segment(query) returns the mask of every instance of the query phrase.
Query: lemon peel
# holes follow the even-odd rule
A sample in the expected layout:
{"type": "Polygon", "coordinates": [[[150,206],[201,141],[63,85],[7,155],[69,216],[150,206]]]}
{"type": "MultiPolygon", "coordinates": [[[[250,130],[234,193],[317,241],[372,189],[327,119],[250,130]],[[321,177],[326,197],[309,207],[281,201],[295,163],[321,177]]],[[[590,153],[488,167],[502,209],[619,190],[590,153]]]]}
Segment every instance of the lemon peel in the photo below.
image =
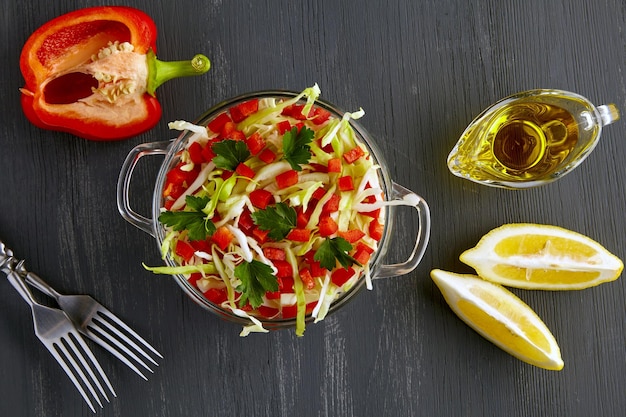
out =
{"type": "Polygon", "coordinates": [[[548,290],[579,290],[615,280],[620,276],[624,266],[622,261],[597,242],[579,233],[556,226],[525,223],[504,225],[492,230],[482,237],[475,247],[467,250],[461,254],[460,260],[475,269],[478,275],[486,280],[514,288],[548,290]]]}
{"type": "Polygon", "coordinates": [[[447,303],[459,318],[488,340],[513,356],[529,364],[548,370],[561,370],[564,365],[558,344],[549,329],[539,317],[528,305],[502,286],[486,281],[475,275],[460,274],[434,269],[431,273],[431,277],[442,293],[447,303]]]}

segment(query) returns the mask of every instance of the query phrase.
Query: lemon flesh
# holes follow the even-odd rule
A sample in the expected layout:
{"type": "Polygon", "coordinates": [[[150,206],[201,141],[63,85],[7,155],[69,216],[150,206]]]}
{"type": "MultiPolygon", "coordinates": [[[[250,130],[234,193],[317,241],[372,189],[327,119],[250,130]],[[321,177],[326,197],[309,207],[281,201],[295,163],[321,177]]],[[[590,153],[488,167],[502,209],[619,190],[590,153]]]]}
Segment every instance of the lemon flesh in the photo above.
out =
{"type": "Polygon", "coordinates": [[[476,246],[462,253],[459,260],[474,268],[480,277],[486,280],[515,288],[553,290],[570,290],[587,288],[618,279],[623,269],[623,262],[598,243],[586,236],[566,229],[554,226],[520,223],[522,224],[508,224],[495,229],[483,236],[476,246]]]}
{"type": "Polygon", "coordinates": [[[436,269],[431,272],[431,277],[440,290],[451,309],[467,324],[488,340],[515,357],[534,366],[550,370],[561,370],[564,365],[558,344],[549,329],[531,308],[512,293],[501,286],[484,280],[474,275],[457,274],[436,269]]]}

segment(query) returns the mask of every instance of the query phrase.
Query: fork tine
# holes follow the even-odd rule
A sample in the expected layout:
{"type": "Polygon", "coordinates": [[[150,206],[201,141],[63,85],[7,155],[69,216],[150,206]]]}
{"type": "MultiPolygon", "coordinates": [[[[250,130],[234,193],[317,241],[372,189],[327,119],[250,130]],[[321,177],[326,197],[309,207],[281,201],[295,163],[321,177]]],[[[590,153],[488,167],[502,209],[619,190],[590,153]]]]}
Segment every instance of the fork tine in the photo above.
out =
{"type": "MultiPolygon", "coordinates": [[[[153,347],[133,330],[129,327],[120,319],[108,310],[107,308],[101,307],[98,312],[98,314],[111,321],[115,323],[131,335],[142,344],[152,352],[160,358],[164,357],[153,347]]],[[[139,351],[143,352],[140,348],[139,351]]]]}
{"type": "MultiPolygon", "coordinates": [[[[87,352],[83,346],[83,352],[81,352],[76,344],[77,339],[80,345],[80,338],[73,337],[71,332],[66,335],[68,336],[62,338],[65,343],[71,350],[82,365],[82,369],[86,370],[89,376],[98,389],[101,394],[107,402],[110,402],[108,397],[105,392],[99,380],[98,380],[90,366],[88,365],[83,353],[87,352]]],[[[93,391],[92,394],[96,395],[93,391]]]]}
{"type": "MultiPolygon", "coordinates": [[[[107,320],[94,317],[90,325],[99,324],[114,333],[117,337],[125,342],[157,367],[158,363],[149,356],[144,350],[112,324],[107,321],[107,320]]],[[[150,346],[139,336],[121,321],[118,319],[113,321],[125,330],[139,341],[143,342],[152,351],[161,358],[163,357],[150,346]]],[[[109,318],[100,311],[98,312],[102,317],[109,318]]]]}
{"type": "MultiPolygon", "coordinates": [[[[114,347],[105,341],[89,328],[84,329],[87,336],[107,350],[123,362],[145,380],[148,380],[146,376],[131,362],[114,347]]],[[[120,348],[128,355],[151,373],[153,372],[142,360],[124,346],[119,344],[115,344],[120,348]]],[[[91,326],[108,339],[115,343],[115,339],[99,327],[92,324],[91,326]]]]}
{"type": "MultiPolygon", "coordinates": [[[[56,344],[57,348],[64,354],[67,361],[73,366],[74,370],[91,393],[96,400],[102,409],[103,405],[92,384],[89,380],[87,376],[70,353],[65,345],[66,342],[70,348],[77,355],[79,359],[82,357],[81,352],[78,351],[77,348],[71,339],[66,337],[62,337],[60,342],[56,344]]],[[[84,357],[81,361],[81,363],[84,363],[84,357]]]]}
{"type": "MultiPolygon", "coordinates": [[[[79,382],[70,368],[63,358],[55,348],[53,344],[44,343],[44,344],[51,354],[56,360],[71,380],[93,413],[97,413],[91,401],[84,390],[82,386],[79,382]]],[[[100,404],[101,408],[103,406],[100,404]]]]}
{"type": "MultiPolygon", "coordinates": [[[[94,365],[100,376],[107,386],[114,397],[118,397],[104,371],[95,357],[80,335],[81,334],[75,333],[75,337],[82,349],[87,355],[92,364],[94,365]]],[[[108,402],[110,402],[99,381],[95,376],[90,366],[86,366],[86,363],[82,363],[87,369],[91,376],[96,382],[100,391],[108,402]]],[[[83,361],[82,356],[79,356],[83,361]]]]}

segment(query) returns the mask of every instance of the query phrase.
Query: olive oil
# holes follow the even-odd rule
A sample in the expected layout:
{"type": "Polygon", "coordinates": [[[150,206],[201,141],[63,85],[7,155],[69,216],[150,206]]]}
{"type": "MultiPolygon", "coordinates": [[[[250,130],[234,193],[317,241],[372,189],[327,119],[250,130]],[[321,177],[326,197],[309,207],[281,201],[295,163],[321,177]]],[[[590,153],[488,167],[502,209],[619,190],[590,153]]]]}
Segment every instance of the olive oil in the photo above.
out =
{"type": "Polygon", "coordinates": [[[508,175],[525,177],[532,176],[542,176],[551,172],[563,162],[578,142],[578,128],[575,120],[570,113],[560,107],[538,103],[519,103],[509,107],[504,111],[502,116],[497,119],[488,133],[489,137],[493,136],[492,152],[495,159],[501,166],[501,170],[508,175]]]}
{"type": "Polygon", "coordinates": [[[595,146],[602,126],[619,118],[616,108],[612,105],[596,108],[585,99],[574,94],[555,90],[533,90],[500,101],[477,117],[465,131],[448,158],[448,166],[454,174],[479,183],[510,188],[521,188],[538,185],[556,179],[578,164],[595,146]]]}

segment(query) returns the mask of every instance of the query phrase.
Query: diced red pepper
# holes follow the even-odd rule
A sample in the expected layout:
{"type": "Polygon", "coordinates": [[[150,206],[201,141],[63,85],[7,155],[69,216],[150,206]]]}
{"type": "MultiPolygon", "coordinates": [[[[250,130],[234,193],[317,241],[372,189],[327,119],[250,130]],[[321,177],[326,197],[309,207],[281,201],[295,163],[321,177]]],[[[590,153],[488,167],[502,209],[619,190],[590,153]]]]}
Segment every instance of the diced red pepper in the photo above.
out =
{"type": "Polygon", "coordinates": [[[357,145],[349,151],[345,153],[344,153],[343,157],[345,161],[349,164],[351,164],[355,161],[357,160],[364,155],[364,151],[361,147],[357,145]]]}
{"type": "Polygon", "coordinates": [[[328,167],[322,164],[316,163],[309,163],[309,164],[311,167],[313,172],[329,173],[328,172],[328,167]]]}
{"type": "Polygon", "coordinates": [[[191,160],[194,164],[201,164],[204,162],[206,162],[202,154],[203,148],[204,147],[197,142],[193,142],[188,148],[189,156],[191,160]]]}
{"type": "Polygon", "coordinates": [[[293,304],[295,305],[287,306],[282,306],[281,309],[281,316],[286,319],[289,318],[295,318],[297,315],[297,304],[293,304]]]}
{"type": "Polygon", "coordinates": [[[355,243],[361,239],[366,235],[363,231],[356,229],[350,229],[352,230],[344,231],[340,231],[339,230],[338,235],[346,240],[350,243],[355,243]]]}
{"type": "Polygon", "coordinates": [[[238,140],[245,141],[246,138],[244,133],[236,128],[236,124],[233,122],[227,122],[223,127],[220,133],[221,138],[225,139],[238,140]]]}
{"type": "Polygon", "coordinates": [[[322,146],[322,142],[320,138],[318,141],[318,146],[325,152],[329,154],[333,154],[334,152],[334,150],[331,143],[328,144],[324,146],[322,146]]]}
{"type": "Polygon", "coordinates": [[[226,288],[209,288],[204,294],[205,298],[214,303],[219,305],[228,300],[228,296],[226,288]]]}
{"type": "Polygon", "coordinates": [[[188,243],[186,241],[178,240],[176,244],[175,251],[176,254],[181,257],[187,262],[191,260],[191,259],[194,255],[195,251],[193,247],[188,243]]]}
{"type": "Polygon", "coordinates": [[[311,249],[303,255],[304,261],[310,264],[313,260],[314,262],[314,258],[316,251],[311,249]]]}
{"type": "Polygon", "coordinates": [[[244,209],[238,220],[238,227],[244,231],[244,233],[249,233],[255,225],[250,212],[247,208],[244,208],[244,209]]]}
{"type": "Polygon", "coordinates": [[[202,274],[198,273],[192,273],[188,279],[187,280],[190,285],[197,288],[197,281],[202,278],[202,274]]]}
{"type": "Polygon", "coordinates": [[[360,212],[360,214],[366,216],[371,217],[375,219],[378,219],[380,216],[381,210],[380,208],[372,211],[366,212],[360,212]]]}
{"type": "Polygon", "coordinates": [[[202,151],[202,156],[204,160],[208,162],[217,156],[216,155],[212,149],[213,144],[220,140],[222,140],[217,138],[209,141],[204,147],[202,151]]]}
{"type": "Polygon", "coordinates": [[[254,132],[251,136],[246,139],[246,143],[251,154],[252,155],[257,155],[260,151],[264,149],[266,145],[265,139],[258,132],[254,132]]]}
{"type": "Polygon", "coordinates": [[[193,247],[195,251],[199,251],[207,253],[211,253],[211,243],[209,239],[205,240],[190,241],[189,244],[193,247]]]}
{"type": "Polygon", "coordinates": [[[330,118],[331,114],[328,110],[320,108],[321,107],[314,107],[311,112],[314,114],[309,113],[309,120],[310,120],[316,125],[320,125],[327,121],[330,118]]]}
{"type": "Polygon", "coordinates": [[[358,242],[356,246],[356,251],[364,251],[370,254],[374,253],[374,249],[362,242],[358,242]]]}
{"type": "Polygon", "coordinates": [[[267,148],[265,149],[259,153],[258,158],[262,161],[268,164],[272,163],[276,158],[276,155],[271,149],[267,148]]]}
{"type": "Polygon", "coordinates": [[[342,167],[342,163],[340,158],[333,158],[328,161],[328,165],[327,169],[329,173],[341,173],[342,167]]]}
{"type": "Polygon", "coordinates": [[[352,267],[346,268],[341,267],[334,270],[331,274],[331,281],[336,285],[340,287],[346,283],[350,279],[355,275],[355,271],[352,267]]]}
{"type": "Polygon", "coordinates": [[[288,131],[292,130],[291,129],[291,124],[287,119],[276,124],[276,128],[277,128],[279,134],[282,135],[288,131]]]}
{"type": "Polygon", "coordinates": [[[311,273],[310,269],[306,268],[304,268],[299,271],[299,275],[301,280],[303,284],[306,289],[311,289],[315,288],[315,280],[311,274],[311,273]]]}
{"type": "Polygon", "coordinates": [[[280,291],[268,291],[267,293],[266,291],[265,297],[269,300],[271,300],[280,299],[281,293],[280,291]]]}
{"type": "Polygon", "coordinates": [[[356,261],[362,265],[366,265],[369,261],[371,255],[368,251],[360,249],[357,249],[353,257],[356,261]]]}
{"type": "Polygon", "coordinates": [[[295,228],[290,231],[286,237],[290,240],[298,242],[308,242],[310,238],[310,232],[312,232],[308,229],[302,228],[295,228]]]}
{"type": "Polygon", "coordinates": [[[298,183],[298,172],[292,169],[280,174],[276,176],[275,180],[277,185],[279,189],[284,189],[294,185],[298,183]]]}
{"type": "Polygon", "coordinates": [[[326,193],[326,190],[322,187],[320,187],[316,189],[312,195],[312,199],[313,198],[317,200],[321,199],[326,193]]]}
{"type": "Polygon", "coordinates": [[[256,207],[260,209],[265,209],[274,199],[272,193],[264,189],[255,189],[249,195],[251,203],[256,207]]]}
{"type": "Polygon", "coordinates": [[[232,122],[232,120],[228,114],[229,113],[224,112],[219,115],[210,122],[208,123],[208,127],[212,132],[216,133],[220,133],[225,125],[226,125],[226,123],[232,122]]]}
{"type": "Polygon", "coordinates": [[[231,132],[230,132],[228,136],[226,137],[225,138],[233,140],[242,141],[244,141],[245,143],[246,137],[246,136],[244,132],[240,130],[235,130],[231,132]]]}
{"type": "Polygon", "coordinates": [[[234,237],[231,231],[225,226],[220,226],[214,233],[211,238],[214,243],[222,250],[226,250],[228,246],[234,237]]]}
{"type": "Polygon", "coordinates": [[[285,261],[286,257],[286,253],[283,248],[271,247],[264,247],[263,249],[263,253],[266,258],[273,261],[285,261]]]}
{"type": "MultiPolygon", "coordinates": [[[[253,308],[250,304],[248,299],[245,304],[246,305],[241,306],[237,306],[240,307],[238,308],[246,312],[250,312],[254,309],[253,308]]],[[[240,299],[241,295],[241,293],[235,292],[236,299],[240,299]]],[[[238,302],[237,304],[239,304],[238,302]]]]}
{"type": "MultiPolygon", "coordinates": [[[[176,200],[172,198],[169,197],[164,201],[163,205],[166,210],[171,210],[172,207],[176,200]]],[[[165,197],[167,197],[166,195],[165,197]]]]}
{"type": "MultiPolygon", "coordinates": [[[[295,318],[297,315],[297,304],[292,304],[294,305],[286,306],[282,306],[281,309],[281,314],[282,318],[286,319],[291,318],[295,318]]],[[[306,303],[305,311],[307,314],[313,311],[317,303],[317,302],[306,303]]]]}
{"type": "Polygon", "coordinates": [[[273,318],[277,316],[280,312],[280,310],[276,308],[263,305],[262,305],[257,308],[257,310],[261,316],[268,318],[273,318]]]}
{"type": "Polygon", "coordinates": [[[329,200],[325,203],[322,210],[322,214],[328,214],[336,212],[339,210],[339,206],[340,198],[337,194],[333,194],[329,200]]]}
{"type": "Polygon", "coordinates": [[[178,167],[175,167],[166,173],[166,181],[171,184],[180,185],[182,185],[185,181],[187,174],[183,171],[178,167]]]}
{"type": "Polygon", "coordinates": [[[321,237],[327,237],[332,235],[337,232],[338,226],[334,219],[329,216],[325,216],[320,219],[319,226],[319,232],[321,237]]]}
{"type": "MultiPolygon", "coordinates": [[[[287,283],[287,287],[285,285],[283,278],[276,276],[278,287],[278,292],[280,293],[285,292],[284,290],[288,287],[290,289],[292,289],[293,283],[293,281],[290,282],[292,283],[287,283]]],[[[294,291],[285,291],[287,292],[292,292],[294,291]]]]}
{"type": "Polygon", "coordinates": [[[166,178],[167,182],[172,183],[176,185],[182,185],[186,187],[192,183],[197,177],[201,169],[197,166],[189,171],[183,170],[184,163],[180,162],[177,166],[173,168],[166,174],[166,178]]]}
{"type": "MultiPolygon", "coordinates": [[[[360,214],[377,219],[380,215],[381,210],[380,208],[367,212],[360,212],[360,214]]],[[[377,201],[376,196],[371,195],[363,199],[363,203],[370,204],[374,203],[377,201]]],[[[370,183],[366,184],[366,189],[371,188],[370,183]]]]}
{"type": "Polygon", "coordinates": [[[279,278],[283,279],[283,283],[285,279],[292,279],[293,275],[293,271],[292,267],[290,263],[286,261],[282,261],[276,260],[278,261],[273,261],[274,266],[276,267],[278,271],[277,270],[276,276],[279,278]]]}
{"type": "Polygon", "coordinates": [[[294,104],[282,109],[284,110],[280,113],[285,116],[291,117],[297,120],[306,120],[306,115],[302,114],[302,109],[303,111],[304,105],[302,104],[294,104]]]}
{"type": "Polygon", "coordinates": [[[243,163],[239,163],[235,171],[238,175],[248,178],[253,179],[256,174],[252,168],[243,163]]]}
{"type": "Polygon", "coordinates": [[[233,121],[236,123],[239,123],[252,114],[258,112],[258,99],[253,99],[241,103],[237,105],[230,108],[229,111],[233,121]]]}
{"type": "Polygon", "coordinates": [[[384,229],[384,225],[380,224],[378,220],[379,219],[372,219],[370,223],[368,228],[370,237],[377,241],[379,241],[382,237],[384,229]]]}
{"type": "Polygon", "coordinates": [[[338,186],[339,191],[349,191],[354,190],[354,186],[352,177],[350,176],[344,176],[339,178],[337,182],[338,186]]]}
{"type": "Polygon", "coordinates": [[[269,230],[263,230],[257,227],[255,227],[252,231],[252,236],[261,244],[265,243],[268,240],[269,230]]]}
{"type": "Polygon", "coordinates": [[[321,277],[325,275],[328,269],[321,267],[320,262],[312,260],[309,263],[311,275],[314,277],[321,277]]]}
{"type": "Polygon", "coordinates": [[[171,205],[183,194],[186,188],[180,183],[175,184],[171,182],[167,182],[165,188],[163,192],[163,196],[167,198],[171,198],[171,205]]]}
{"type": "Polygon", "coordinates": [[[296,210],[297,219],[296,223],[298,228],[305,228],[308,223],[309,222],[312,211],[310,210],[305,211],[303,207],[302,206],[298,206],[294,209],[296,210]]]}
{"type": "Polygon", "coordinates": [[[223,138],[227,137],[230,133],[238,129],[235,123],[231,120],[224,123],[219,132],[221,137],[223,138]]]}

